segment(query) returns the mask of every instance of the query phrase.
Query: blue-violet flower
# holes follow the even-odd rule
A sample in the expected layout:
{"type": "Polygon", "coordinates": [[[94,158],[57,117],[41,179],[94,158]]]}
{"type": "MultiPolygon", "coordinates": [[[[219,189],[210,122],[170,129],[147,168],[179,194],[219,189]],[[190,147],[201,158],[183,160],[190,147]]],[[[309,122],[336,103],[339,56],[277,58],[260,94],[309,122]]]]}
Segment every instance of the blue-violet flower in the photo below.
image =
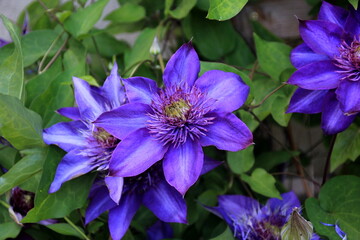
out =
{"type": "Polygon", "coordinates": [[[191,43],[187,43],[182,46],[171,58],[167,64],[163,77],[165,88],[159,89],[153,80],[142,77],[134,77],[123,80],[129,103],[102,115],[94,122],[97,126],[101,127],[114,136],[122,140],[115,149],[110,162],[110,176],[130,177],[138,175],[145,171],[155,163],[162,159],[165,178],[168,183],[184,195],[190,186],[194,184],[199,177],[202,169],[204,156],[202,147],[213,145],[222,150],[238,151],[252,144],[252,134],[245,124],[231,112],[242,106],[248,97],[249,88],[237,74],[216,70],[208,71],[198,78],[200,63],[198,56],[191,43]]]}
{"type": "Polygon", "coordinates": [[[323,1],[319,14],[318,20],[308,20],[304,21],[300,20],[300,34],[304,42],[293,50],[291,54],[291,62],[298,70],[289,78],[288,83],[299,87],[294,94],[291,100],[288,112],[296,112],[309,114],[313,114],[322,112],[322,129],[327,134],[335,134],[345,130],[353,121],[360,109],[360,66],[360,15],[359,10],[346,10],[323,1]]]}

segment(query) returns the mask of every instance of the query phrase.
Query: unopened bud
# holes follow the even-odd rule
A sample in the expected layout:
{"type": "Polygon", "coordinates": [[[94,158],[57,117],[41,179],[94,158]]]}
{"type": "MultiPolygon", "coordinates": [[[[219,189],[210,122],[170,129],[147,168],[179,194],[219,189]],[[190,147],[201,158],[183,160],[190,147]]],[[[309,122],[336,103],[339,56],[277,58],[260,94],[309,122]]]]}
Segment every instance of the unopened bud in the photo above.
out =
{"type": "Polygon", "coordinates": [[[155,37],[151,47],[150,49],[150,53],[153,55],[158,55],[160,52],[161,51],[158,39],[159,38],[155,37]]]}

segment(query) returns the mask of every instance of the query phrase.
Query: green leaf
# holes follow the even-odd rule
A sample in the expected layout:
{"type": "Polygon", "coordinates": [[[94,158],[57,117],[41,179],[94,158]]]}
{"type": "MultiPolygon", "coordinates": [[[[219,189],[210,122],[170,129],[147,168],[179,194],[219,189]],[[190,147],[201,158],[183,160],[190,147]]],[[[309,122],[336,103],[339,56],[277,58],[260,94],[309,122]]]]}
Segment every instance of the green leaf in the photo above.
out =
{"type": "Polygon", "coordinates": [[[290,98],[283,96],[278,96],[273,100],[271,108],[271,114],[274,119],[279,125],[286,128],[291,118],[291,115],[293,114],[286,113],[290,100],[290,98]]]}
{"type": "Polygon", "coordinates": [[[16,27],[5,16],[1,14],[0,16],[5,26],[9,32],[13,41],[15,45],[15,48],[12,54],[3,61],[0,66],[0,93],[13,96],[23,100],[24,96],[24,86],[23,55],[21,45],[18,34],[15,29],[16,27]]]}
{"type": "Polygon", "coordinates": [[[360,0],[348,0],[350,4],[355,8],[353,9],[357,9],[358,7],[358,1],[360,0]]]}
{"type": "Polygon", "coordinates": [[[256,59],[252,51],[244,39],[238,34],[237,33],[236,40],[236,45],[233,51],[229,53],[229,54],[225,56],[225,62],[232,65],[247,67],[249,64],[253,63],[256,59]]]}
{"type": "Polygon", "coordinates": [[[0,240],[3,240],[11,238],[16,238],[18,234],[19,234],[21,230],[21,226],[14,222],[8,222],[0,224],[0,240]]]}
{"type": "Polygon", "coordinates": [[[112,56],[124,53],[128,48],[129,50],[129,45],[124,41],[120,41],[115,38],[111,35],[106,33],[99,33],[101,34],[97,34],[92,37],[86,38],[84,39],[83,44],[90,53],[97,53],[96,47],[95,46],[95,42],[99,52],[99,54],[106,57],[112,57],[112,56]]]}
{"type": "Polygon", "coordinates": [[[81,76],[86,74],[86,50],[82,45],[81,43],[73,39],[72,38],[69,42],[70,47],[69,48],[65,53],[64,55],[64,59],[63,63],[65,71],[67,71],[73,76],[81,76]]]}
{"type": "Polygon", "coordinates": [[[125,69],[128,70],[134,67],[134,65],[138,64],[142,61],[150,59],[150,48],[152,44],[156,34],[156,29],[147,28],[141,33],[135,42],[135,43],[131,51],[125,53],[125,69]]]}
{"type": "Polygon", "coordinates": [[[246,172],[250,170],[254,164],[255,160],[253,152],[254,148],[255,147],[251,146],[243,150],[236,152],[227,152],[227,164],[228,162],[230,168],[233,172],[237,174],[241,174],[246,172]]]}
{"type": "Polygon", "coordinates": [[[249,0],[210,0],[210,6],[207,18],[221,21],[230,19],[231,18],[238,14],[246,4],[249,0]]]}
{"type": "Polygon", "coordinates": [[[92,28],[95,24],[100,18],[105,7],[109,0],[99,0],[85,8],[81,8],[77,12],[73,14],[66,20],[63,27],[75,37],[78,38],[82,35],[87,34],[92,28]]]}
{"type": "MultiPolygon", "coordinates": [[[[66,223],[56,223],[58,224],[44,225],[48,228],[54,231],[63,235],[79,237],[78,238],[84,239],[83,235],[82,235],[77,231],[70,225],[66,223]]],[[[78,229],[81,229],[82,232],[84,232],[83,229],[78,226],[78,229]]]]}
{"type": "Polygon", "coordinates": [[[234,239],[234,235],[231,231],[229,227],[227,227],[225,231],[221,234],[216,237],[211,239],[212,240],[229,240],[234,239]]]}
{"type": "Polygon", "coordinates": [[[63,184],[59,191],[51,194],[48,193],[49,188],[54,178],[57,166],[64,154],[56,147],[50,146],[43,168],[43,174],[40,181],[38,189],[35,195],[34,208],[30,210],[26,216],[22,221],[24,223],[34,223],[44,219],[55,218],[60,218],[66,216],[75,209],[80,208],[85,204],[92,182],[95,176],[94,174],[87,174],[67,182],[63,184]]]}
{"type": "Polygon", "coordinates": [[[26,92],[26,106],[30,106],[30,105],[34,99],[40,95],[48,88],[51,83],[62,71],[62,59],[58,58],[52,65],[48,70],[36,76],[28,81],[25,86],[26,92]]]}
{"type": "Polygon", "coordinates": [[[198,0],[182,0],[176,8],[172,10],[172,6],[174,2],[174,0],[166,0],[165,3],[165,15],[169,15],[174,18],[177,19],[181,19],[187,16],[193,7],[196,5],[197,1],[198,0]]]}
{"type": "Polygon", "coordinates": [[[353,124],[343,132],[339,133],[337,137],[331,157],[331,172],[333,171],[342,164],[348,160],[355,161],[360,155],[360,129],[354,124],[353,124]]]}
{"type": "Polygon", "coordinates": [[[32,111],[25,108],[20,100],[14,97],[0,94],[0,131],[3,137],[12,144],[15,148],[20,150],[33,147],[43,146],[42,133],[42,121],[40,116],[36,113],[32,111]]]}
{"type": "Polygon", "coordinates": [[[307,199],[305,203],[305,207],[307,215],[314,226],[315,230],[319,235],[323,235],[327,237],[331,240],[336,240],[340,239],[333,227],[325,226],[320,222],[331,224],[337,223],[340,227],[347,235],[348,239],[360,239],[360,178],[355,176],[338,176],[331,179],[321,188],[318,199],[312,198],[307,199]]]}
{"type": "Polygon", "coordinates": [[[192,40],[198,51],[201,55],[211,60],[218,60],[220,59],[235,49],[237,38],[237,34],[234,29],[230,21],[218,22],[205,19],[203,13],[199,11],[193,11],[190,15],[183,20],[182,25],[187,38],[192,40]]]}
{"type": "Polygon", "coordinates": [[[275,80],[278,81],[282,72],[288,68],[293,68],[290,62],[290,57],[289,59],[291,48],[287,45],[282,43],[265,41],[255,34],[254,37],[255,39],[256,51],[260,67],[275,80]]]}
{"type": "Polygon", "coordinates": [[[73,106],[74,102],[74,96],[73,91],[71,86],[72,82],[72,74],[68,71],[62,73],[51,82],[48,88],[31,103],[30,108],[37,113],[42,116],[44,128],[46,128],[58,122],[66,120],[63,116],[55,113],[56,110],[63,107],[69,107],[73,106]]]}
{"type": "Polygon", "coordinates": [[[262,168],[257,168],[252,172],[251,176],[244,174],[241,175],[241,179],[249,184],[252,190],[258,193],[268,197],[281,199],[280,192],[276,189],[275,184],[276,181],[275,178],[262,168]]]}
{"type": "Polygon", "coordinates": [[[0,165],[5,168],[8,169],[9,169],[14,165],[18,151],[15,149],[11,147],[5,147],[0,145],[1,146],[0,155],[0,165]]]}
{"type": "Polygon", "coordinates": [[[105,17],[105,19],[113,22],[120,23],[129,23],[136,22],[141,20],[146,16],[146,12],[145,8],[139,5],[132,3],[127,3],[123,5],[122,5],[118,8],[105,17]]]}
{"type": "Polygon", "coordinates": [[[278,165],[289,161],[292,157],[297,156],[301,153],[300,152],[292,151],[294,152],[282,151],[273,151],[271,152],[264,152],[260,154],[260,155],[256,157],[255,166],[256,167],[260,167],[266,170],[266,171],[270,171],[273,168],[278,165]]]}
{"type": "Polygon", "coordinates": [[[33,149],[24,150],[20,152],[25,155],[22,159],[15,164],[10,170],[0,177],[0,195],[4,193],[14,187],[19,185],[27,180],[42,170],[42,166],[47,152],[47,148],[31,148],[33,149]]]}

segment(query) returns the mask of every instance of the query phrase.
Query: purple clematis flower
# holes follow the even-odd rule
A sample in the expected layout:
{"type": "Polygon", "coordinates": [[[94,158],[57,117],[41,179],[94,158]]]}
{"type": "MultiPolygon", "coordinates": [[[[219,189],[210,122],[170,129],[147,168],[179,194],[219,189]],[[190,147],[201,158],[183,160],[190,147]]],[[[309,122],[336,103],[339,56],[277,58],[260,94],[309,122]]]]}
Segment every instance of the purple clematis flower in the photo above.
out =
{"type": "Polygon", "coordinates": [[[324,226],[329,226],[334,227],[336,232],[341,239],[343,240],[347,240],[347,235],[340,227],[337,223],[335,224],[330,224],[321,222],[321,224],[326,225],[324,226]]]}
{"type": "MultiPolygon", "coordinates": [[[[152,211],[161,221],[168,222],[187,223],[186,217],[187,211],[186,202],[180,193],[174,188],[168,184],[164,177],[162,166],[162,162],[158,162],[141,174],[133,177],[125,177],[121,197],[119,204],[116,204],[110,197],[104,182],[100,180],[94,184],[89,197],[91,200],[86,212],[85,219],[86,224],[98,217],[102,212],[109,210],[109,219],[108,221],[111,237],[115,240],[121,239],[125,234],[129,226],[134,215],[142,204],[152,211]]],[[[220,162],[204,158],[204,166],[201,173],[203,174],[218,166],[220,162]]]]}
{"type": "Polygon", "coordinates": [[[160,221],[158,221],[150,227],[147,231],[147,240],[156,240],[169,239],[174,237],[173,229],[171,228],[170,224],[160,221]]]}
{"type": "Polygon", "coordinates": [[[327,134],[335,134],[345,130],[353,121],[356,116],[360,111],[360,96],[358,93],[360,88],[360,10],[346,10],[323,1],[317,20],[300,21],[300,34],[304,42],[293,50],[291,54],[291,60],[293,65],[298,69],[289,79],[287,83],[299,86],[291,100],[288,112],[296,112],[309,114],[313,114],[322,112],[322,129],[327,134]]]}
{"type": "Polygon", "coordinates": [[[244,123],[231,112],[242,106],[248,97],[249,88],[237,74],[215,70],[206,72],[199,79],[200,61],[190,42],[182,46],[171,58],[167,64],[163,77],[165,88],[159,89],[153,80],[142,77],[135,77],[123,80],[129,103],[111,111],[103,114],[95,121],[96,126],[101,127],[114,136],[122,140],[115,149],[110,162],[110,176],[130,177],[138,175],[145,171],[155,163],[162,159],[165,178],[168,183],[184,195],[190,186],[194,184],[199,177],[202,169],[204,156],[202,147],[213,145],[222,150],[237,151],[245,148],[253,143],[251,132],[244,123]]]}
{"type": "MultiPolygon", "coordinates": [[[[295,207],[300,208],[300,203],[294,192],[289,192],[281,194],[282,200],[275,198],[270,198],[267,202],[265,206],[263,206],[257,201],[249,197],[238,195],[225,195],[219,196],[219,206],[215,207],[205,207],[210,211],[226,221],[233,233],[235,238],[241,240],[258,240],[262,239],[273,240],[280,240],[281,238],[280,231],[287,221],[290,215],[295,207]]],[[[312,240],[320,239],[317,235],[313,234],[312,240]]]]}
{"type": "MultiPolygon", "coordinates": [[[[55,144],[67,152],[59,164],[56,171],[55,177],[49,189],[50,193],[56,192],[64,182],[87,173],[93,170],[97,170],[105,175],[109,167],[109,161],[113,151],[120,140],[107,132],[103,129],[92,122],[102,113],[118,107],[124,103],[126,99],[123,87],[121,85],[120,78],[117,73],[117,65],[115,64],[109,76],[102,87],[97,87],[91,86],[84,80],[73,77],[75,99],[78,107],[71,107],[59,109],[58,113],[73,120],[74,121],[58,123],[43,131],[43,137],[46,144],[55,144]]],[[[115,202],[119,202],[121,191],[117,190],[122,187],[123,181],[122,177],[105,177],[105,181],[109,188],[111,196],[115,202]]]]}

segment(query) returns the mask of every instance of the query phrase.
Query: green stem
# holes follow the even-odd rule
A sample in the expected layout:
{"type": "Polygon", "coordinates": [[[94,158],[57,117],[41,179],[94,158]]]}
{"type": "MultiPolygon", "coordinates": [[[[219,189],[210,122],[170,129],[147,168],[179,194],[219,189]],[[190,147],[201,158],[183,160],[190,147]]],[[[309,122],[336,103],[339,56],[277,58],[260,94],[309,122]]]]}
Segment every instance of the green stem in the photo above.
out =
{"type": "Polygon", "coordinates": [[[335,143],[337,135],[336,133],[335,135],[333,135],[331,140],[329,149],[327,157],[326,162],[324,169],[322,183],[322,185],[324,185],[327,179],[327,177],[329,173],[330,167],[330,163],[331,157],[335,143]]]}
{"type": "Polygon", "coordinates": [[[84,232],[79,229],[80,228],[76,226],[69,218],[65,217],[64,216],[65,221],[70,225],[79,233],[80,233],[81,236],[83,236],[83,238],[87,240],[92,240],[87,236],[86,236],[84,232]]]}
{"type": "Polygon", "coordinates": [[[46,70],[42,70],[43,65],[45,61],[45,60],[55,45],[65,32],[66,31],[62,31],[55,39],[51,44],[50,46],[45,53],[41,61],[40,62],[38,70],[39,75],[40,74],[46,70]]]}
{"type": "Polygon", "coordinates": [[[11,206],[6,202],[2,200],[0,200],[0,204],[4,206],[5,208],[9,209],[11,206]]]}
{"type": "Polygon", "coordinates": [[[259,104],[249,106],[250,109],[253,109],[259,107],[271,96],[287,84],[283,83],[283,84],[279,86],[272,91],[262,99],[259,103],[259,104]]]}

